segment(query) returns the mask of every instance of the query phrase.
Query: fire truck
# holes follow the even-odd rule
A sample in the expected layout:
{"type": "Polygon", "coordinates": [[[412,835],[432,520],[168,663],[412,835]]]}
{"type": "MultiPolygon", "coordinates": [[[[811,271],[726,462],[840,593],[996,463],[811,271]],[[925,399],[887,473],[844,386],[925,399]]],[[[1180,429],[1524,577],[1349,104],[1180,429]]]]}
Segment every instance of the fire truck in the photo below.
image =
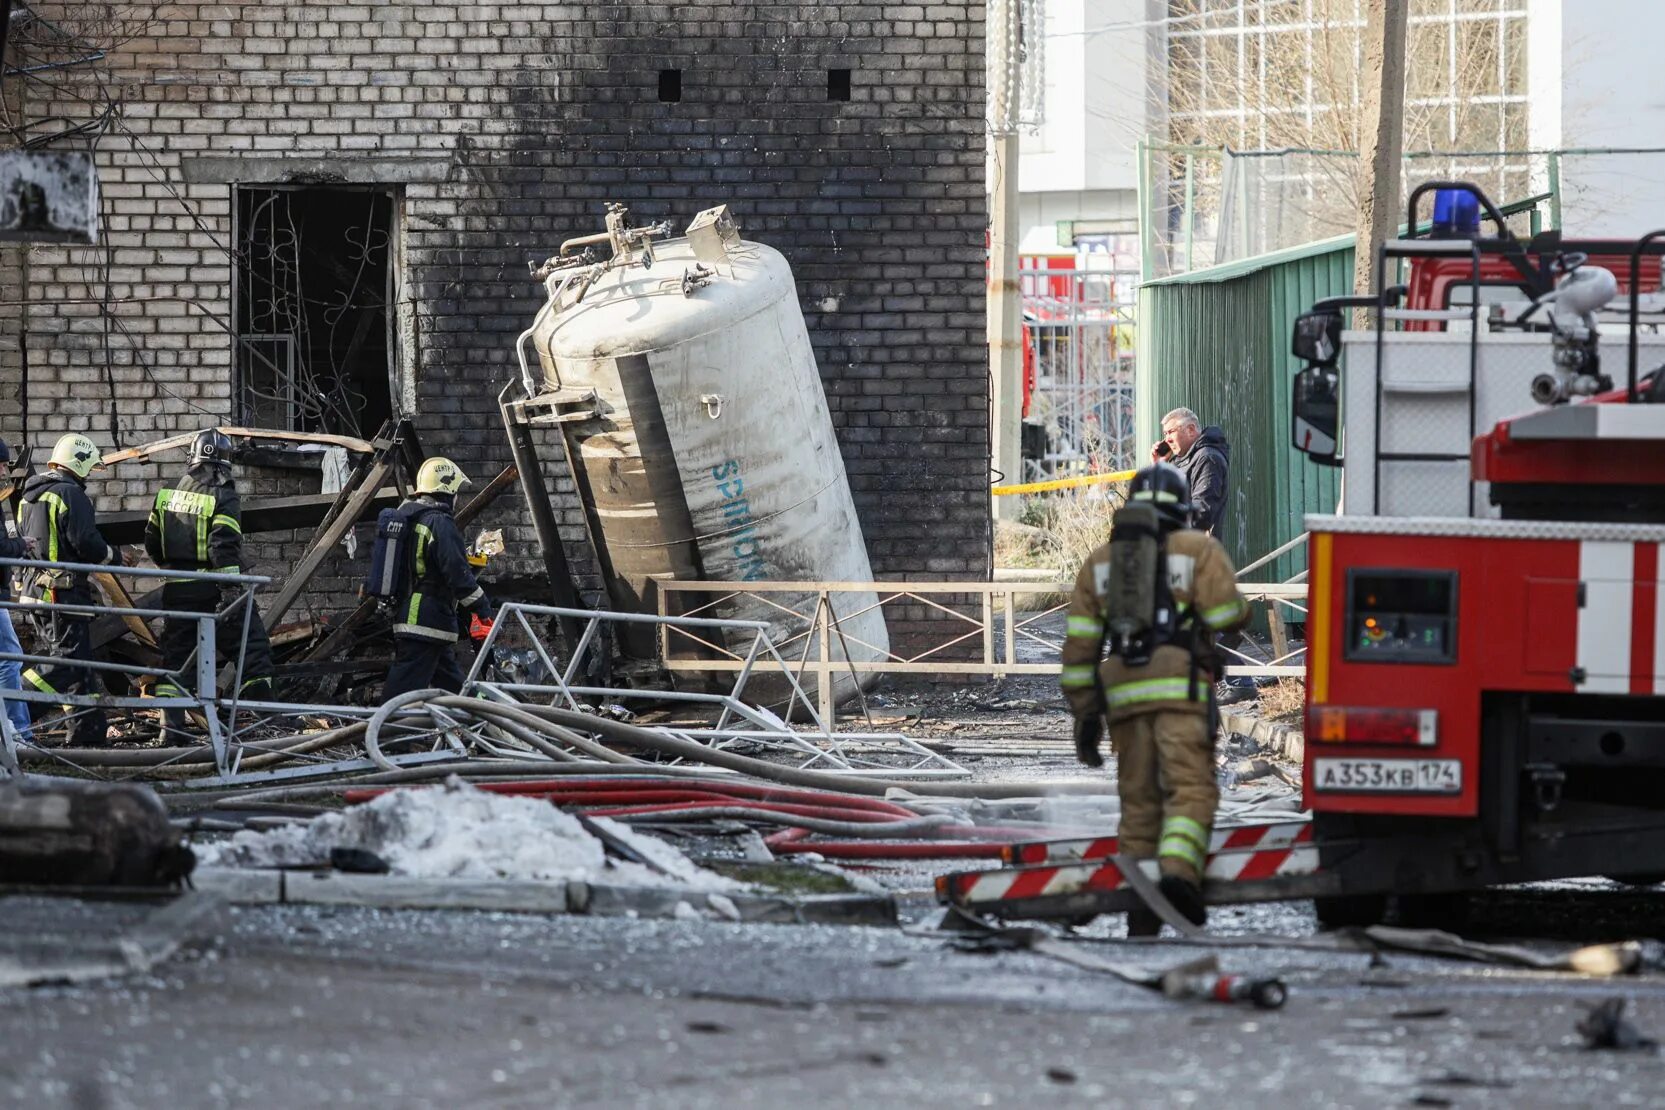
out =
{"type": "MultiPolygon", "coordinates": [[[[1406,237],[1383,245],[1377,273],[1405,277],[1372,296],[1325,299],[1296,320],[1291,351],[1305,365],[1294,379],[1290,421],[1296,447],[1318,465],[1343,467],[1342,505],[1335,514],[1308,517],[1307,689],[1303,789],[1311,821],[1218,832],[1204,892],[1211,903],[1313,897],[1326,925],[1372,923],[1395,901],[1402,920],[1445,924],[1460,895],[1486,886],[1599,874],[1638,884],[1665,880],[1665,414],[1665,301],[1659,292],[1665,230],[1631,242],[1569,239],[1552,230],[1523,241],[1472,183],[1431,182],[1410,194],[1406,237]],[[1419,234],[1418,206],[1432,198],[1434,223],[1419,234]]],[[[1132,896],[1108,860],[1114,839],[1012,845],[1003,871],[948,875],[937,885],[942,900],[1001,916],[1074,916],[1127,908],[1132,896]]]]}
{"type": "Polygon", "coordinates": [[[1433,182],[1412,193],[1408,227],[1416,227],[1417,201],[1432,192],[1441,235],[1387,243],[1381,261],[1407,260],[1410,279],[1369,299],[1322,302],[1296,322],[1293,349],[1307,365],[1295,379],[1292,414],[1297,446],[1317,463],[1343,466],[1344,510],[1309,520],[1308,673],[1303,784],[1321,867],[1339,888],[1318,907],[1330,923],[1379,917],[1387,893],[1409,901],[1496,884],[1598,874],[1644,882],[1665,877],[1665,566],[1665,335],[1658,334],[1662,231],[1631,242],[1572,242],[1553,232],[1520,242],[1477,187],[1433,182]],[[1375,328],[1346,333],[1342,313],[1362,306],[1375,328]],[[1464,210],[1491,218],[1490,235],[1462,216],[1464,210]]]}

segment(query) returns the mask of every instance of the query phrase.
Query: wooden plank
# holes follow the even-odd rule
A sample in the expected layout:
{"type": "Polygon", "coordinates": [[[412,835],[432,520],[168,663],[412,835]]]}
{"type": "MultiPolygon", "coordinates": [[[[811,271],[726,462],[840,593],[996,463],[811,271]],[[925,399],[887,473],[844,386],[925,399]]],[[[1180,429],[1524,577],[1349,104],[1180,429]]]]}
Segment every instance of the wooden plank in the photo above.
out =
{"type": "Polygon", "coordinates": [[[272,629],[269,635],[269,642],[273,648],[304,641],[316,634],[318,625],[316,621],[308,620],[272,629]]]}
{"type": "Polygon", "coordinates": [[[1280,607],[1275,603],[1268,606],[1268,617],[1269,633],[1272,645],[1273,659],[1283,659],[1289,654],[1289,640],[1285,622],[1280,612],[1280,607]]]}
{"type": "Polygon", "coordinates": [[[503,469],[483,487],[463,506],[456,511],[455,520],[459,529],[466,527],[503,492],[517,482],[519,475],[518,469],[512,464],[503,469]]]}
{"type": "MultiPolygon", "coordinates": [[[[113,574],[107,572],[91,573],[90,578],[102,590],[107,601],[113,608],[136,608],[129,593],[113,574]]],[[[159,644],[143,618],[133,614],[122,614],[121,619],[127,630],[144,644],[153,649],[159,649],[159,644]]]]}
{"type": "MultiPolygon", "coordinates": [[[[330,434],[228,426],[220,426],[217,430],[229,436],[237,438],[262,439],[301,443],[315,443],[342,447],[353,453],[368,454],[375,450],[370,443],[357,438],[330,434]]],[[[189,445],[200,432],[199,430],[172,436],[147,444],[115,452],[103,457],[103,465],[107,467],[123,462],[144,459],[161,452],[189,445]]]]}
{"type": "MultiPolygon", "coordinates": [[[[246,535],[279,530],[318,527],[341,499],[340,494],[308,494],[244,502],[242,509],[242,532],[246,535]]],[[[142,543],[149,510],[138,510],[103,515],[98,523],[98,530],[108,543],[119,545],[137,545],[142,543]]],[[[401,498],[396,487],[385,486],[365,508],[357,523],[373,520],[380,509],[397,506],[401,498]]]]}
{"type": "Polygon", "coordinates": [[[282,587],[263,614],[268,626],[277,624],[306,587],[324,559],[355,524],[379,492],[391,469],[391,462],[384,457],[377,460],[364,482],[347,498],[342,511],[317,536],[307,552],[285,580],[282,587]]]}

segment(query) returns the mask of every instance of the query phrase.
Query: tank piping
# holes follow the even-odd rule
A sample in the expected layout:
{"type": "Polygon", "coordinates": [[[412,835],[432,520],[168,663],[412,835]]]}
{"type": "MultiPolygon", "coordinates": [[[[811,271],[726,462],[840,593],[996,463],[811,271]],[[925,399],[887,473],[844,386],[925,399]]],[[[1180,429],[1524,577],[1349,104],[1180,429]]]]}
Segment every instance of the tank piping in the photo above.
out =
{"type": "MultiPolygon", "coordinates": [[[[534,334],[547,314],[553,311],[557,303],[575,274],[571,269],[559,274],[550,274],[544,282],[548,296],[545,304],[536,315],[529,328],[519,335],[516,342],[516,352],[527,398],[536,396],[541,392],[531,374],[525,352],[525,344],[534,334]],[[560,279],[558,286],[555,279],[558,275],[560,279]]],[[[556,371],[556,389],[561,387],[558,371],[556,371]]]]}

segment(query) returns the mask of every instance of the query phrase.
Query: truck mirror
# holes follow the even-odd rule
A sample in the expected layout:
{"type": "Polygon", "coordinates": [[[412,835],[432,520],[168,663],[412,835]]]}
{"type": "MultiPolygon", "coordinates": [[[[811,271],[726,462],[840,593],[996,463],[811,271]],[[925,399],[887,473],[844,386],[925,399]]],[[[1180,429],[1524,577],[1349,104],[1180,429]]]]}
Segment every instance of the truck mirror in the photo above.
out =
{"type": "Polygon", "coordinates": [[[1293,446],[1319,465],[1339,466],[1339,372],[1331,365],[1311,365],[1299,372],[1294,378],[1291,418],[1293,446]]]}
{"type": "Polygon", "coordinates": [[[1301,314],[1295,321],[1292,340],[1292,353],[1304,362],[1320,366],[1333,366],[1338,359],[1341,347],[1342,316],[1338,311],[1311,311],[1301,314]]]}

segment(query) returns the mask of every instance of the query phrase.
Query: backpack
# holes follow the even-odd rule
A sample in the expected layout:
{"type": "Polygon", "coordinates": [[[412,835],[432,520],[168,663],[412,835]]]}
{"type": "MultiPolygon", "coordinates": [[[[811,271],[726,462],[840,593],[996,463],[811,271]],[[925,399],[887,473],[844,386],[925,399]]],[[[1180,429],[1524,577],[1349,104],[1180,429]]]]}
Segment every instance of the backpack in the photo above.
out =
{"type": "Polygon", "coordinates": [[[1178,624],[1175,602],[1169,586],[1164,532],[1156,507],[1146,502],[1128,502],[1115,512],[1112,522],[1109,575],[1105,588],[1105,627],[1108,650],[1131,666],[1147,665],[1155,648],[1173,640],[1178,624]]]}
{"type": "Polygon", "coordinates": [[[388,508],[378,514],[375,539],[371,551],[369,569],[360,595],[367,598],[392,600],[407,594],[412,587],[415,514],[399,508],[388,508]]]}

